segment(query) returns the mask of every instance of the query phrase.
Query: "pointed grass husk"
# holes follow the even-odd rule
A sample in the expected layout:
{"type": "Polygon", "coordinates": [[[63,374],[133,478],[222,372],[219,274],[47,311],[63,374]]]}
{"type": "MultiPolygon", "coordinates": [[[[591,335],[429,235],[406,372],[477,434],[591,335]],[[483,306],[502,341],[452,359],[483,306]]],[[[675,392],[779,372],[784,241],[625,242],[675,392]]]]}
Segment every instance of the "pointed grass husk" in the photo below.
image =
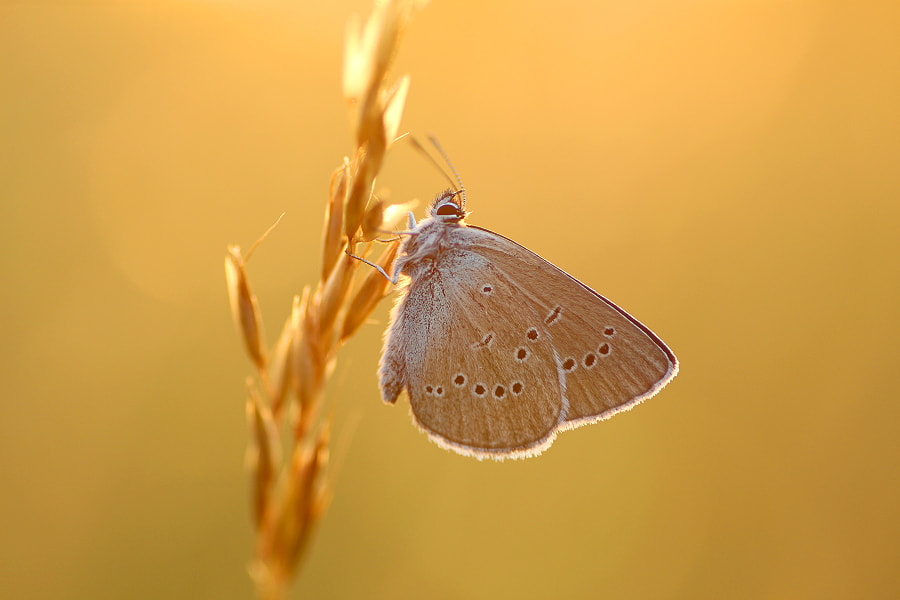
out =
{"type": "Polygon", "coordinates": [[[286,321],[270,359],[270,386],[269,393],[271,397],[271,411],[276,419],[280,414],[290,390],[290,386],[293,379],[293,365],[292,358],[293,340],[295,336],[295,325],[293,314],[299,304],[299,297],[295,296],[293,313],[286,321]]]}
{"type": "MultiPolygon", "coordinates": [[[[347,256],[345,251],[355,254],[356,244],[376,238],[401,209],[372,198],[375,179],[398,129],[409,83],[405,76],[389,89],[386,77],[402,32],[415,9],[425,4],[415,0],[388,0],[377,3],[366,23],[356,20],[348,25],[343,78],[344,95],[352,117],[356,148],[333,173],[329,184],[322,239],[322,262],[319,281],[293,298],[290,316],[283,326],[274,349],[267,355],[259,306],[247,280],[246,259],[237,246],[230,246],[224,262],[232,313],[256,374],[248,386],[247,414],[250,437],[247,465],[251,475],[252,509],[256,534],[255,555],[250,568],[258,599],[282,599],[308,553],[313,532],[329,504],[333,488],[328,479],[328,451],[331,417],[322,417],[326,383],[334,367],[339,347],[365,322],[387,290],[387,279],[371,268],[360,283],[355,275],[361,263],[347,256]]],[[[396,241],[386,245],[374,261],[389,273],[399,246],[396,241]]]]}
{"type": "Polygon", "coordinates": [[[329,194],[323,239],[323,260],[321,278],[326,279],[340,255],[344,242],[343,229],[344,207],[347,201],[348,187],[347,183],[349,176],[349,160],[345,157],[343,165],[334,171],[329,188],[329,194]]]}
{"type": "MultiPolygon", "coordinates": [[[[326,421],[316,434],[313,443],[303,448],[296,448],[292,467],[294,475],[291,480],[297,485],[291,492],[292,500],[291,504],[294,511],[293,517],[296,523],[318,523],[325,507],[319,501],[328,486],[325,476],[328,459],[328,445],[330,437],[330,421],[326,421]]],[[[312,532],[309,526],[298,535],[293,537],[287,551],[291,565],[298,565],[308,547],[312,532]]]]}
{"type": "Polygon", "coordinates": [[[240,251],[240,247],[232,245],[228,249],[225,261],[226,280],[233,317],[242,335],[247,352],[257,369],[265,369],[266,363],[260,313],[256,297],[251,293],[245,270],[245,263],[240,251]]]}
{"type": "Polygon", "coordinates": [[[382,226],[384,218],[385,204],[382,200],[373,197],[366,210],[361,225],[361,234],[358,238],[364,242],[371,241],[383,233],[382,226]]]}
{"type": "Polygon", "coordinates": [[[248,384],[247,415],[252,434],[247,453],[247,462],[249,470],[254,474],[253,511],[257,528],[261,528],[270,505],[270,498],[273,488],[273,483],[281,462],[280,455],[281,446],[276,426],[271,413],[250,380],[248,384]]]}
{"type": "Polygon", "coordinates": [[[354,241],[364,217],[375,175],[380,168],[382,159],[385,149],[383,145],[374,144],[370,141],[359,147],[352,165],[352,182],[350,186],[345,209],[345,231],[347,240],[354,241]]]}
{"type": "Polygon", "coordinates": [[[331,333],[342,309],[352,283],[354,274],[360,262],[345,253],[338,261],[324,286],[320,287],[316,297],[317,320],[315,324],[317,328],[320,350],[327,351],[335,342],[331,333]]]}

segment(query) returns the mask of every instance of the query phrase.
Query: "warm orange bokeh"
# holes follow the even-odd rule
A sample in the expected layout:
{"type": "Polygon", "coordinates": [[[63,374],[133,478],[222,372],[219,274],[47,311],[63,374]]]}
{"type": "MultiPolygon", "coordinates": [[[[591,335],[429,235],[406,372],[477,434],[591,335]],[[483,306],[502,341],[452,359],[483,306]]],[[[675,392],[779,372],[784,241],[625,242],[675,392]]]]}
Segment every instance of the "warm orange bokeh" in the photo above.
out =
{"type": "MultiPolygon", "coordinates": [[[[481,463],[439,450],[411,426],[406,406],[383,407],[374,375],[388,301],[343,351],[332,381],[336,491],[294,596],[321,598],[885,598],[899,595],[900,505],[896,340],[900,331],[900,118],[900,13],[888,3],[756,2],[442,2],[419,13],[403,43],[395,72],[413,77],[401,130],[437,134],[466,182],[472,223],[496,230],[543,255],[635,314],[669,343],[682,361],[682,373],[659,397],[614,420],[562,435],[544,457],[516,463],[481,463]]],[[[0,10],[0,226],[8,253],[4,270],[2,367],[5,390],[0,428],[0,566],[4,598],[248,598],[253,594],[245,569],[252,545],[245,471],[244,375],[251,372],[230,320],[222,267],[226,243],[249,245],[284,211],[287,216],[250,261],[249,274],[264,311],[270,343],[290,309],[291,296],[318,276],[319,238],[329,176],[352,146],[340,89],[342,38],[349,14],[369,11],[369,2],[335,3],[288,0],[136,0],[122,2],[7,2],[0,10]]],[[[427,200],[445,185],[439,175],[404,143],[390,153],[379,186],[393,201],[427,200]]]]}

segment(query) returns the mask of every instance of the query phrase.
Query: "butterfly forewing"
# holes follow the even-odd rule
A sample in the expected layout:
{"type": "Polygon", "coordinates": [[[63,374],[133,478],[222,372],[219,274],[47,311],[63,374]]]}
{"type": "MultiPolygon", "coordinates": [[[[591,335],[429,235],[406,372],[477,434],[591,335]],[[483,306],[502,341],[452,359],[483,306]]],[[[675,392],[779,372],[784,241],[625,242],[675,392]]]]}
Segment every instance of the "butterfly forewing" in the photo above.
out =
{"type": "Polygon", "coordinates": [[[505,274],[520,293],[519,304],[530,303],[542,318],[534,325],[548,336],[559,359],[563,378],[566,409],[566,428],[603,418],[651,396],[675,375],[677,363],[673,354],[652,332],[613,304],[536,254],[504,237],[489,231],[471,227],[483,235],[472,236],[471,249],[505,270],[505,274]]]}
{"type": "Polygon", "coordinates": [[[562,415],[561,384],[551,344],[547,338],[529,339],[526,324],[540,318],[534,306],[520,304],[515,286],[500,272],[476,253],[461,249],[445,253],[428,276],[411,284],[406,302],[404,326],[429,331],[416,350],[407,348],[407,356],[421,356],[423,360],[407,362],[408,391],[413,414],[418,424],[439,442],[461,452],[476,455],[524,455],[538,451],[551,441],[562,415]]]}

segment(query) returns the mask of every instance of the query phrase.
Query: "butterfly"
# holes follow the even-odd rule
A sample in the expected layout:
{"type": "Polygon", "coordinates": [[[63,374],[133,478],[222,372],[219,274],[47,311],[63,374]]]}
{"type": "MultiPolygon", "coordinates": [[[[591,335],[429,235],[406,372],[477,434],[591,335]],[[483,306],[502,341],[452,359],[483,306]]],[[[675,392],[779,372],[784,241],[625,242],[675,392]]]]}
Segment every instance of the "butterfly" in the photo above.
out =
{"type": "Polygon", "coordinates": [[[632,407],[660,391],[678,373],[679,365],[674,353],[652,331],[604,297],[533,252],[500,234],[465,223],[465,191],[442,191],[430,206],[428,217],[417,223],[410,212],[408,229],[390,279],[395,283],[405,276],[385,334],[379,373],[382,398],[392,405],[404,390],[408,395],[414,423],[438,445],[470,457],[499,459],[535,456],[550,446],[559,432],[602,420],[632,407]]]}

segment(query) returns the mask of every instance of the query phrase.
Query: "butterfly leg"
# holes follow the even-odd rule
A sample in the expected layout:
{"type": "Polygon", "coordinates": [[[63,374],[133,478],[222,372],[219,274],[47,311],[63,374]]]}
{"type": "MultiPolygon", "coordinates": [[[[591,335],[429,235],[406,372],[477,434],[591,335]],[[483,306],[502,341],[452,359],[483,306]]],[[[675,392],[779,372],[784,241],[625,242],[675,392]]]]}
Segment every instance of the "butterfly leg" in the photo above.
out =
{"type": "MultiPolygon", "coordinates": [[[[386,278],[390,282],[395,285],[399,282],[400,268],[400,264],[397,262],[393,276],[388,275],[384,268],[359,256],[352,254],[348,249],[344,251],[348,254],[347,255],[364,263],[374,268],[386,278]]],[[[419,231],[416,231],[417,224],[413,212],[408,212],[408,221],[409,231],[394,232],[399,236],[406,235],[417,235],[419,231]]]]}
{"type": "Polygon", "coordinates": [[[395,273],[393,277],[388,275],[383,267],[368,260],[359,256],[353,254],[348,251],[350,250],[344,250],[350,258],[356,259],[374,268],[390,282],[394,285],[398,284],[399,278],[399,273],[395,273]]]}

